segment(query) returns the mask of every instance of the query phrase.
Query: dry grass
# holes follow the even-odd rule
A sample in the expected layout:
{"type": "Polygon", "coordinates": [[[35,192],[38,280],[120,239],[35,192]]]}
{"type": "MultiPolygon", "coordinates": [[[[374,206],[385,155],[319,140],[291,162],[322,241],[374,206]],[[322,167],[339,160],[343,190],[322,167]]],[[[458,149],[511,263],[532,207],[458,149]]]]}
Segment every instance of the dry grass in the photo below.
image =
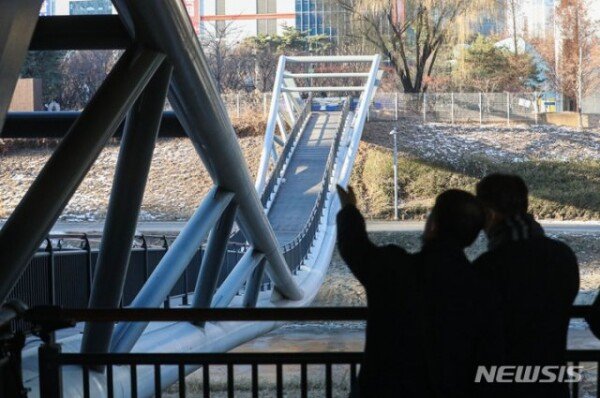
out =
{"type": "MultiPolygon", "coordinates": [[[[472,154],[460,156],[458,161],[450,162],[446,156],[427,160],[407,150],[419,146],[419,126],[413,126],[413,137],[405,139],[403,150],[399,159],[399,177],[401,204],[400,216],[404,219],[423,219],[430,208],[436,195],[449,188],[459,188],[472,191],[477,180],[489,172],[500,171],[521,174],[532,188],[531,207],[537,217],[545,219],[583,220],[600,219],[600,160],[573,160],[569,161],[533,160],[519,162],[493,161],[488,157],[472,154]]],[[[185,219],[191,215],[204,195],[213,184],[189,141],[185,139],[160,139],[156,147],[141,216],[143,220],[164,220],[185,219]]],[[[389,219],[393,212],[393,169],[388,130],[390,123],[370,123],[365,130],[365,141],[361,142],[351,181],[359,194],[359,206],[368,219],[389,219]]],[[[58,141],[54,140],[0,140],[0,219],[8,216],[51,154],[58,141]]],[[[103,151],[63,214],[63,219],[97,220],[103,218],[106,210],[114,168],[118,153],[118,142],[114,139],[103,151]]],[[[261,112],[245,110],[240,117],[232,120],[251,173],[256,172],[262,147],[265,122],[261,112]]]]}
{"type": "MultiPolygon", "coordinates": [[[[502,163],[492,162],[479,156],[468,158],[464,157],[459,164],[449,164],[442,161],[430,162],[403,155],[399,157],[398,174],[401,202],[400,216],[404,219],[423,219],[433,203],[434,197],[448,188],[456,188],[473,191],[477,181],[486,174],[493,172],[515,173],[522,176],[529,185],[531,193],[531,210],[538,218],[564,220],[585,220],[600,219],[600,162],[592,160],[564,162],[552,161],[534,161],[510,163],[502,163]]],[[[359,206],[366,216],[372,219],[389,218],[393,210],[393,163],[391,150],[377,145],[362,142],[351,182],[356,185],[360,197],[359,206]]]]}

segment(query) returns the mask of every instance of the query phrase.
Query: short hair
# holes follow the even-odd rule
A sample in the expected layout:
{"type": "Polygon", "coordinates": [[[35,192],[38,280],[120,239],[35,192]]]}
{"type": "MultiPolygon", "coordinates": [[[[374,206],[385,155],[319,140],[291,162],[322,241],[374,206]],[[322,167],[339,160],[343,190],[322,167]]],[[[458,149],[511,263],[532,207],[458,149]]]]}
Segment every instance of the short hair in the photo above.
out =
{"type": "Polygon", "coordinates": [[[455,240],[462,247],[466,247],[473,243],[484,226],[485,216],[483,208],[475,196],[463,190],[450,189],[437,196],[435,203],[430,216],[435,223],[439,238],[455,240]]]}
{"type": "Polygon", "coordinates": [[[516,175],[494,173],[483,178],[476,186],[476,193],[477,197],[485,207],[509,217],[527,213],[528,207],[528,188],[522,178],[516,175]]]}

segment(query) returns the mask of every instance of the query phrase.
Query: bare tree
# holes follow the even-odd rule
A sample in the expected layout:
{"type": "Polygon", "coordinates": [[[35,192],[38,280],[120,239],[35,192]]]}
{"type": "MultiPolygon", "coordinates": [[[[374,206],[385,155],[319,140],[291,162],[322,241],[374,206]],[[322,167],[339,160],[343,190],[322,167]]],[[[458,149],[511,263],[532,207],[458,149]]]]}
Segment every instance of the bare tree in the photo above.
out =
{"type": "Polygon", "coordinates": [[[353,27],[360,37],[364,38],[385,55],[398,76],[405,92],[423,92],[427,90],[437,60],[444,45],[450,41],[457,33],[455,24],[458,18],[485,1],[481,0],[420,0],[412,2],[403,2],[407,8],[400,14],[397,1],[387,0],[337,0],[342,7],[353,15],[354,19],[353,27]]]}
{"type": "Polygon", "coordinates": [[[60,72],[62,76],[69,76],[69,78],[63,80],[58,102],[63,110],[78,110],[83,108],[89,101],[110,71],[116,62],[120,53],[119,51],[89,51],[69,51],[64,58],[60,68],[60,72]]]}
{"type": "Polygon", "coordinates": [[[517,16],[519,4],[519,1],[515,0],[507,0],[507,4],[509,13],[511,20],[512,30],[512,34],[514,49],[514,54],[518,56],[518,41],[517,20],[517,16]]]}
{"type": "Polygon", "coordinates": [[[204,51],[208,59],[211,70],[220,91],[222,91],[226,88],[224,83],[227,82],[228,88],[232,86],[238,86],[240,83],[240,77],[238,73],[237,62],[238,59],[234,55],[240,42],[239,38],[240,34],[239,30],[234,24],[235,21],[218,21],[213,24],[207,24],[203,25],[200,36],[201,43],[204,51]]]}
{"type": "Polygon", "coordinates": [[[593,3],[585,0],[562,0],[557,9],[559,32],[556,38],[536,43],[536,48],[546,61],[549,66],[548,75],[558,90],[562,92],[568,101],[567,109],[576,110],[581,109],[581,99],[600,90],[600,39],[598,35],[600,27],[598,21],[594,21],[589,13],[593,3]],[[554,62],[555,56],[558,61],[554,62]],[[558,43],[553,42],[558,39],[558,43]]]}

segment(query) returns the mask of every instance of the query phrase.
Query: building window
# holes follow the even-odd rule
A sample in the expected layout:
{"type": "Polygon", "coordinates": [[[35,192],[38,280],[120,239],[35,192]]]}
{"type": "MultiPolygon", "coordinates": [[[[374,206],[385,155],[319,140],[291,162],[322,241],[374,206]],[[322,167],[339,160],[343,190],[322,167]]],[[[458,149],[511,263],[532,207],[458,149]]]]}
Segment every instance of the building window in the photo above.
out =
{"type": "MultiPolygon", "coordinates": [[[[277,19],[257,19],[257,34],[266,35],[273,35],[277,34],[277,19]]],[[[272,14],[277,13],[276,0],[257,0],[257,14],[272,14]]]]}
{"type": "Polygon", "coordinates": [[[102,14],[112,14],[112,4],[110,0],[80,0],[76,1],[71,1],[69,4],[69,13],[72,15],[79,15],[102,14]]]}
{"type": "MultiPolygon", "coordinates": [[[[215,33],[216,37],[220,37],[224,35],[225,34],[226,26],[226,21],[221,20],[217,20],[215,23],[215,33]]],[[[216,0],[215,5],[215,15],[225,15],[226,0],[216,0]]]]}
{"type": "Polygon", "coordinates": [[[277,0],[257,0],[257,13],[260,14],[276,13],[277,12],[276,1],[277,0]]]}

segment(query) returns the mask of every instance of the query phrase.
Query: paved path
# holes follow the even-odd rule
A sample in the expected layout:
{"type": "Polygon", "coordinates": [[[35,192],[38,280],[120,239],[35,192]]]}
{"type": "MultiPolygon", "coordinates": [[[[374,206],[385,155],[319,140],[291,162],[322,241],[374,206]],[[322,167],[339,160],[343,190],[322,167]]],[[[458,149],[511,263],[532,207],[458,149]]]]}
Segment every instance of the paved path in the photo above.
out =
{"type": "MultiPolygon", "coordinates": [[[[595,222],[548,221],[542,223],[547,232],[564,233],[589,234],[600,234],[600,222],[595,222]]],[[[415,232],[422,231],[424,226],[424,222],[408,221],[367,221],[367,230],[371,232],[415,232]]],[[[161,234],[176,234],[184,227],[186,222],[182,221],[145,221],[138,224],[137,232],[148,234],[152,233],[161,234]]],[[[103,228],[103,222],[59,222],[52,228],[52,233],[56,234],[61,233],[101,233],[103,228]]],[[[4,223],[0,222],[0,228],[4,223]]]]}
{"type": "MultiPolygon", "coordinates": [[[[596,221],[586,222],[564,221],[542,221],[542,225],[547,232],[562,233],[593,234],[600,233],[600,222],[596,221]]],[[[367,230],[371,232],[403,232],[422,231],[424,227],[424,222],[412,221],[367,221],[367,230]]]]}

